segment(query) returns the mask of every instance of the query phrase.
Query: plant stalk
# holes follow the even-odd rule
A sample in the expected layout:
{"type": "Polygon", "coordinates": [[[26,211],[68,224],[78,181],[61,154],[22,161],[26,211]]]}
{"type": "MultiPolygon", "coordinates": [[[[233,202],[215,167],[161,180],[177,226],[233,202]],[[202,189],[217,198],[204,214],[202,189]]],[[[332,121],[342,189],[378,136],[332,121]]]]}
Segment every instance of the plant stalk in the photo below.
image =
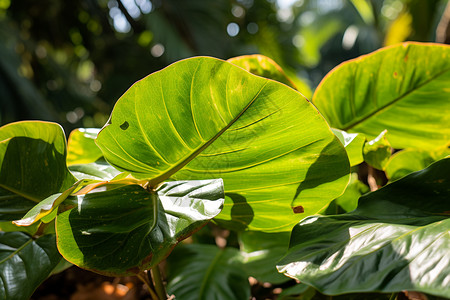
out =
{"type": "Polygon", "coordinates": [[[156,293],[155,292],[153,285],[147,276],[144,276],[143,272],[137,275],[137,276],[147,287],[150,293],[151,297],[152,300],[164,300],[164,298],[160,299],[156,293]]]}
{"type": "Polygon", "coordinates": [[[395,300],[397,297],[398,293],[394,293],[396,292],[392,293],[389,299],[390,300],[395,300]]]}
{"type": "Polygon", "coordinates": [[[162,281],[161,274],[160,270],[159,265],[155,265],[151,270],[151,275],[152,273],[153,280],[155,287],[156,292],[160,298],[161,299],[167,299],[167,294],[164,285],[162,281]]]}

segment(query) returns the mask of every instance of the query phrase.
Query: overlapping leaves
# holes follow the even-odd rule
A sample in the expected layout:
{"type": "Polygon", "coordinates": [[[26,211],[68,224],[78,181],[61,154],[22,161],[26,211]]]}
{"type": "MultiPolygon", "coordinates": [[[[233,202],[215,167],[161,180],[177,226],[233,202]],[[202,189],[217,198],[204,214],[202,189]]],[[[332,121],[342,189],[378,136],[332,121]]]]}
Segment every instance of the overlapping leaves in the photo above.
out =
{"type": "Polygon", "coordinates": [[[85,195],[70,198],[65,201],[64,205],[71,208],[58,215],[56,223],[59,250],[66,260],[83,268],[104,274],[118,276],[135,275],[157,264],[168,255],[176,244],[199,229],[219,213],[223,205],[224,198],[222,180],[217,180],[170,182],[165,183],[155,192],[150,192],[139,185],[127,185],[103,191],[93,191],[85,195]]]}
{"type": "Polygon", "coordinates": [[[36,287],[42,283],[62,259],[56,248],[55,235],[46,235],[36,239],[22,232],[0,232],[0,299],[16,300],[29,299],[33,293],[36,287]]]}
{"type": "Polygon", "coordinates": [[[394,148],[434,148],[447,145],[450,140],[450,127],[445,125],[450,123],[450,104],[448,100],[450,91],[446,88],[450,82],[450,47],[446,45],[411,43],[405,43],[400,45],[385,48],[365,56],[344,63],[337,67],[324,78],[313,96],[313,103],[326,118],[331,126],[347,131],[366,134],[370,139],[375,138],[381,131],[388,129],[388,138],[394,148]]]}
{"type": "Polygon", "coordinates": [[[406,290],[419,291],[439,296],[450,297],[449,281],[450,267],[450,237],[449,233],[450,223],[449,215],[450,207],[449,175],[450,157],[435,163],[426,169],[407,176],[375,192],[366,195],[361,198],[357,209],[350,213],[332,216],[317,216],[306,218],[293,229],[288,255],[279,263],[278,269],[289,276],[316,287],[319,291],[329,294],[376,291],[391,292],[406,290]]]}
{"type": "Polygon", "coordinates": [[[66,143],[63,130],[60,125],[54,123],[29,121],[9,124],[0,128],[0,219],[6,221],[19,219],[36,204],[50,195],[63,191],[70,187],[76,180],[68,170],[66,164],[66,143]]]}
{"type": "Polygon", "coordinates": [[[348,161],[343,148],[315,108],[297,92],[279,83],[255,76],[231,64],[213,58],[199,57],[178,62],[138,82],[127,91],[116,104],[109,123],[99,134],[97,142],[108,162],[119,169],[131,172],[135,177],[150,179],[150,185],[156,185],[170,177],[178,180],[193,179],[223,178],[226,189],[226,201],[223,211],[216,219],[220,224],[237,229],[249,229],[269,231],[289,231],[295,223],[306,215],[314,214],[342,193],[348,181],[348,161]],[[300,215],[295,214],[290,206],[297,207],[296,212],[305,211],[300,215]]]}

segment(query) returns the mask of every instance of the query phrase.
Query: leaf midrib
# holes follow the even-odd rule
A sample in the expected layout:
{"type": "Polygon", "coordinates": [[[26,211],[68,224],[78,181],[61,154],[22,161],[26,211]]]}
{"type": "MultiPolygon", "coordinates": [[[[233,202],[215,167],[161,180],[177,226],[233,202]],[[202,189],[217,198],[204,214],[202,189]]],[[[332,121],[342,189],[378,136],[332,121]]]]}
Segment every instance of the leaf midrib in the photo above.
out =
{"type": "Polygon", "coordinates": [[[206,288],[207,283],[209,282],[212,277],[211,274],[216,266],[218,264],[217,263],[225,253],[225,251],[224,249],[220,249],[218,253],[216,255],[206,271],[203,277],[204,279],[199,290],[199,299],[203,299],[203,295],[206,288]]]}
{"type": "Polygon", "coordinates": [[[341,129],[342,130],[347,131],[353,128],[362,123],[370,118],[375,116],[379,114],[406,97],[410,94],[418,90],[450,70],[450,68],[448,68],[443,70],[427,80],[416,86],[412,89],[399,96],[378,109],[374,111],[360,119],[352,123],[341,129]]]}
{"type": "Polygon", "coordinates": [[[17,254],[28,245],[33,242],[33,239],[30,237],[28,241],[25,242],[25,243],[15,250],[9,255],[0,261],[0,265],[1,265],[5,262],[9,260],[17,254]]]}
{"type": "Polygon", "coordinates": [[[149,187],[154,188],[160,183],[166,180],[181,169],[201,153],[205,149],[215,141],[227,130],[242,116],[255,101],[258,97],[269,81],[266,81],[252,99],[233,120],[232,120],[221,130],[213,137],[183,160],[170,169],[164,173],[154,178],[149,181],[149,187]]]}
{"type": "Polygon", "coordinates": [[[5,184],[0,184],[0,188],[2,188],[10,192],[26,199],[34,202],[39,203],[41,200],[37,198],[31,196],[21,192],[15,189],[4,185],[5,184]]]}

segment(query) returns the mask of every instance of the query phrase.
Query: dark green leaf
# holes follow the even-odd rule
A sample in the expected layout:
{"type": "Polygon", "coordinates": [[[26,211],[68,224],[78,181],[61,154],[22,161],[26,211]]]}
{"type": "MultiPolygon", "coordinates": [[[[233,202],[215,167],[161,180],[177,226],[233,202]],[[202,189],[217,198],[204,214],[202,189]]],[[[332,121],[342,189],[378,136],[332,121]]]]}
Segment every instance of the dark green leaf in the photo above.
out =
{"type": "Polygon", "coordinates": [[[56,223],[59,250],[66,260],[85,269],[104,274],[116,276],[134,275],[154,266],[166,257],[177,243],[195,232],[220,212],[224,199],[222,180],[199,181],[166,182],[155,192],[150,192],[138,185],[128,185],[105,191],[94,191],[85,195],[67,199],[64,205],[72,205],[73,208],[58,215],[56,223]]]}
{"type": "Polygon", "coordinates": [[[19,219],[37,203],[51,195],[66,190],[74,183],[75,179],[68,170],[66,164],[66,143],[64,133],[60,125],[53,123],[29,121],[8,124],[0,128],[0,220],[10,221],[19,219]]]}
{"type": "Polygon", "coordinates": [[[280,274],[276,268],[276,264],[285,254],[288,248],[290,233],[286,232],[278,233],[266,233],[260,232],[244,231],[239,234],[240,243],[243,257],[244,268],[249,276],[256,278],[259,282],[268,282],[276,284],[285,282],[289,280],[285,275],[280,274]]]}
{"type": "Polygon", "coordinates": [[[242,267],[242,258],[238,249],[232,248],[221,249],[212,245],[190,244],[177,247],[168,258],[168,290],[169,294],[173,294],[179,299],[189,299],[208,300],[212,299],[223,300],[250,299],[250,285],[246,273],[242,267]]]}
{"type": "Polygon", "coordinates": [[[0,232],[0,299],[17,300],[29,299],[35,290],[51,273],[53,269],[57,266],[61,259],[56,247],[55,235],[46,235],[39,238],[35,239],[24,233],[20,232],[0,232]]]}
{"type": "Polygon", "coordinates": [[[344,149],[316,109],[300,94],[280,83],[253,75],[232,64],[212,58],[200,57],[181,61],[147,77],[133,85],[117,102],[111,116],[110,122],[98,135],[97,142],[108,162],[119,169],[131,172],[137,178],[150,179],[150,185],[154,186],[170,177],[177,180],[223,178],[226,189],[226,201],[223,211],[215,220],[222,225],[234,228],[268,231],[286,231],[305,216],[314,214],[342,193],[348,181],[349,165],[344,149]],[[304,212],[297,215],[290,206],[296,207],[296,212],[304,212]]]}
{"type": "Polygon", "coordinates": [[[332,126],[346,131],[363,133],[370,139],[375,138],[381,131],[388,129],[388,138],[393,148],[435,148],[447,145],[450,139],[450,127],[442,124],[450,124],[450,103],[449,99],[450,91],[448,87],[450,83],[450,46],[446,45],[413,43],[403,43],[403,44],[385,48],[370,54],[342,64],[336,68],[325,77],[317,89],[313,97],[313,102],[332,126]]]}
{"type": "Polygon", "coordinates": [[[338,294],[354,292],[398,292],[404,290],[417,291],[450,298],[450,237],[449,233],[450,191],[449,187],[450,177],[450,157],[433,164],[427,169],[411,174],[376,191],[360,198],[358,208],[350,213],[333,216],[317,216],[306,218],[293,229],[288,254],[278,265],[278,269],[287,275],[310,285],[327,294],[338,294]]]}

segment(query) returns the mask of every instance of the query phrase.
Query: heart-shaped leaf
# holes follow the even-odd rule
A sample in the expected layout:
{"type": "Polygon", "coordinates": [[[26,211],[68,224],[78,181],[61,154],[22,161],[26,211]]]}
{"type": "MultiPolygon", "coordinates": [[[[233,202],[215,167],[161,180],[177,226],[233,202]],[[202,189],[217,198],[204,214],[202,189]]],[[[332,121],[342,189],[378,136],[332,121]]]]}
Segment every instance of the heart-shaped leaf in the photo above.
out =
{"type": "Polygon", "coordinates": [[[51,195],[66,190],[76,181],[66,167],[66,140],[61,126],[55,123],[28,121],[8,124],[0,128],[0,220],[9,221],[19,219],[37,203],[51,195]]]}
{"type": "Polygon", "coordinates": [[[74,264],[98,273],[117,276],[135,275],[157,264],[167,256],[178,242],[194,233],[220,212],[224,199],[222,180],[206,180],[202,181],[165,182],[156,192],[150,192],[138,185],[128,185],[105,191],[92,192],[85,195],[69,198],[63,204],[74,207],[57,216],[56,224],[58,249],[65,259],[74,264]]]}
{"type": "Polygon", "coordinates": [[[29,299],[35,290],[51,273],[61,260],[61,257],[56,249],[55,235],[45,235],[36,239],[22,232],[0,232],[0,299],[17,300],[29,299]]]}
{"type": "Polygon", "coordinates": [[[232,248],[221,249],[212,245],[190,244],[177,247],[168,258],[168,290],[169,294],[173,294],[179,299],[189,299],[208,300],[212,299],[223,300],[250,299],[250,287],[247,275],[242,266],[242,258],[238,249],[232,248]]]}
{"type": "Polygon", "coordinates": [[[198,57],[178,62],[137,82],[116,103],[109,122],[98,135],[97,142],[108,162],[119,169],[131,172],[135,177],[150,179],[150,185],[155,186],[170,177],[179,180],[223,178],[226,189],[226,201],[223,212],[214,220],[232,228],[271,231],[287,231],[303,217],[317,212],[342,193],[348,181],[349,165],[345,151],[317,110],[300,94],[280,83],[253,75],[234,65],[220,60],[204,57],[198,57]]]}
{"type": "Polygon", "coordinates": [[[448,187],[450,180],[450,157],[433,164],[426,169],[409,175],[378,190],[361,197],[357,209],[350,213],[332,216],[315,216],[304,219],[293,229],[288,254],[279,262],[278,269],[289,276],[316,287],[320,291],[330,295],[354,292],[397,292],[405,290],[417,291],[450,298],[449,280],[450,268],[450,238],[449,231],[450,191],[448,187]]]}
{"type": "Polygon", "coordinates": [[[435,148],[447,145],[450,140],[450,126],[442,126],[450,123],[450,91],[448,87],[450,83],[450,46],[446,45],[413,43],[403,43],[403,44],[385,48],[373,53],[339,65],[324,78],[313,96],[313,102],[332,126],[346,131],[363,133],[371,139],[375,138],[381,131],[388,129],[388,138],[393,148],[435,148]]]}

